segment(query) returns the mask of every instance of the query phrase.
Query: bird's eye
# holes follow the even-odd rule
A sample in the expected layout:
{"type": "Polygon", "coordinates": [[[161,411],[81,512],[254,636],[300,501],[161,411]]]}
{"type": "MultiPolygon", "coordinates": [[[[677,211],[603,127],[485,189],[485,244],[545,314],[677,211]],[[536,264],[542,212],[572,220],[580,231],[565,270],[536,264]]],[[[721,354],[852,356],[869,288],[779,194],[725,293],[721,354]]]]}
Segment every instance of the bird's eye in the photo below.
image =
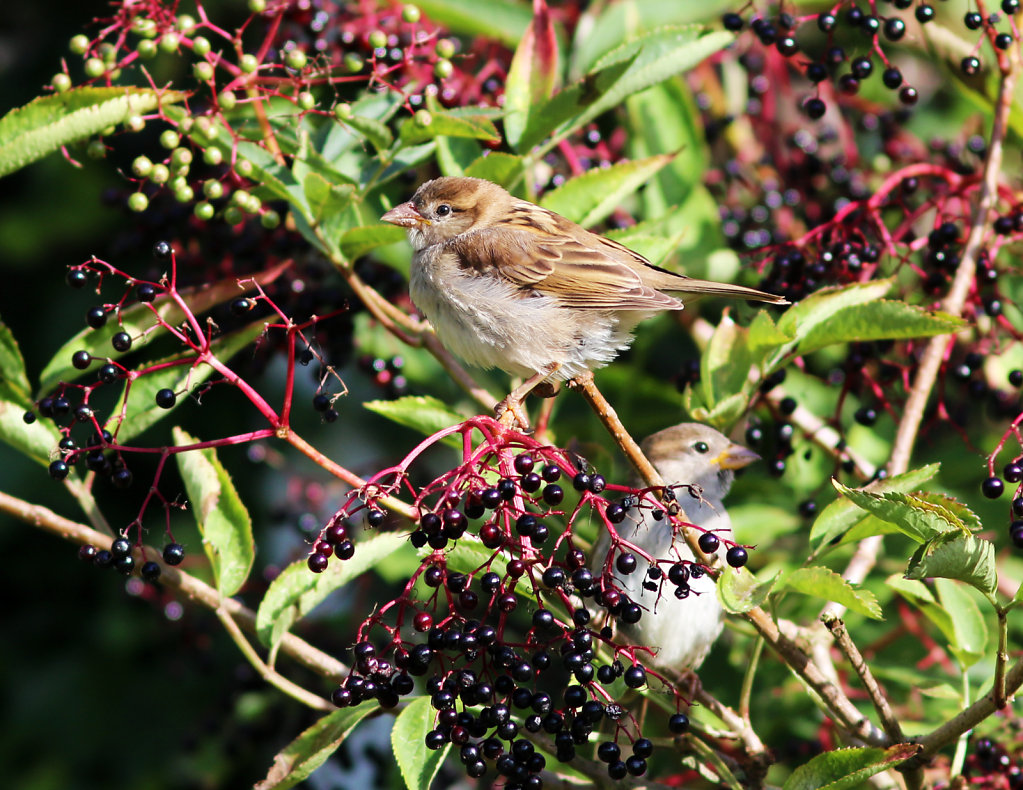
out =
{"type": "Polygon", "coordinates": [[[436,215],[439,217],[443,217],[447,216],[451,213],[451,209],[450,205],[446,204],[440,204],[436,209],[436,215]]]}
{"type": "Polygon", "coordinates": [[[706,442],[700,441],[693,445],[693,447],[697,453],[704,454],[710,450],[709,446],[706,442]]]}

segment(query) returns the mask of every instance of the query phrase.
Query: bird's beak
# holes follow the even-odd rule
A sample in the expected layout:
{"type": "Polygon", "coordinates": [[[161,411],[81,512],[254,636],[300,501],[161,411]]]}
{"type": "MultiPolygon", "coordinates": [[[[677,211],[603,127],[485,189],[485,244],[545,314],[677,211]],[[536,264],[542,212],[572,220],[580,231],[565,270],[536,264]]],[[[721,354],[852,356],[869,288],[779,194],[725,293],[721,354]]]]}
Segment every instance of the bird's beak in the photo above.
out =
{"type": "Polygon", "coordinates": [[[422,216],[411,201],[396,206],[384,214],[381,218],[382,221],[402,227],[411,228],[417,227],[422,224],[427,224],[427,220],[422,216]]]}
{"type": "Polygon", "coordinates": [[[732,443],[723,451],[718,456],[711,460],[711,464],[716,465],[725,470],[734,470],[743,468],[760,459],[759,455],[751,450],[738,444],[732,443]]]}

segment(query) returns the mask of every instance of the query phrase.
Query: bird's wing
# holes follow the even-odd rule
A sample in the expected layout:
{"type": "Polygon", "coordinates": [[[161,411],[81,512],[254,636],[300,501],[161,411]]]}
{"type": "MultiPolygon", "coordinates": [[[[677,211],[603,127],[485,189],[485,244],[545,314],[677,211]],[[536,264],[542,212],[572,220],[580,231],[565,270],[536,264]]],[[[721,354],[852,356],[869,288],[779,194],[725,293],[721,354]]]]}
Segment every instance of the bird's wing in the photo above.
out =
{"type": "Polygon", "coordinates": [[[561,216],[522,202],[515,205],[499,225],[452,240],[451,247],[463,267],[492,272],[525,290],[546,293],[572,308],[615,310],[652,310],[681,309],[683,303],[646,283],[636,268],[645,267],[659,271],[641,256],[618,243],[589,232],[561,216]]]}

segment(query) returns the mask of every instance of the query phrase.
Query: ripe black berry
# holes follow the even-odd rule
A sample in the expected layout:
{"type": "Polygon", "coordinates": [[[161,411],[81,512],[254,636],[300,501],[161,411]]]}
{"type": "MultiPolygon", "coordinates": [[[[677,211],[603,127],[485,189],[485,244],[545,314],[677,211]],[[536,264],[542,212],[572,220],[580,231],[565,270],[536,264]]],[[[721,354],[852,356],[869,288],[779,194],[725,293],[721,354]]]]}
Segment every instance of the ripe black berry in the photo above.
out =
{"type": "Polygon", "coordinates": [[[641,688],[646,682],[646,671],[640,666],[634,665],[625,670],[623,678],[625,683],[629,688],[641,688]]]}
{"type": "Polygon", "coordinates": [[[556,484],[550,484],[545,487],[542,495],[544,502],[550,505],[555,505],[559,504],[563,501],[564,495],[562,487],[556,484]]]}
{"type": "Polygon", "coordinates": [[[851,64],[851,72],[857,79],[862,80],[867,78],[873,73],[873,64],[869,57],[862,56],[854,59],[851,64]]]}
{"type": "Polygon", "coordinates": [[[159,578],[161,571],[160,566],[155,561],[147,561],[141,566],[140,573],[143,579],[151,582],[155,581],[159,578]]]}
{"type": "Polygon", "coordinates": [[[156,287],[154,285],[147,283],[141,283],[136,290],[136,295],[140,302],[152,302],[156,297],[158,292],[156,287]]]}
{"type": "Polygon", "coordinates": [[[78,553],[79,559],[88,562],[93,562],[98,554],[97,548],[90,544],[80,546],[78,553]]]}
{"type": "Polygon", "coordinates": [[[679,713],[670,717],[668,723],[669,731],[674,734],[681,734],[687,731],[690,723],[687,715],[679,713]]]}
{"type": "Polygon", "coordinates": [[[725,29],[734,32],[741,31],[744,25],[743,19],[739,14],[732,12],[723,15],[722,19],[722,23],[725,29]]]}
{"type": "Polygon", "coordinates": [[[729,565],[734,568],[739,568],[744,566],[748,560],[748,554],[744,548],[740,546],[731,546],[726,553],[726,560],[729,565]]]}
{"type": "Polygon", "coordinates": [[[67,463],[61,460],[55,460],[49,464],[48,470],[51,477],[55,480],[63,480],[68,476],[70,469],[67,463]]]}
{"type": "Polygon", "coordinates": [[[818,15],[817,24],[821,32],[831,32],[835,27],[837,20],[833,14],[827,13],[818,15]]]}
{"type": "Polygon", "coordinates": [[[983,18],[981,14],[976,12],[967,12],[964,17],[964,23],[967,28],[973,30],[979,29],[983,24],[983,18]]]}
{"type": "Polygon", "coordinates": [[[175,405],[177,396],[173,390],[165,387],[157,392],[155,398],[155,402],[158,407],[164,409],[170,409],[175,405]]]}
{"type": "Polygon", "coordinates": [[[83,287],[87,284],[89,279],[88,274],[85,270],[79,269],[72,269],[67,272],[65,279],[66,283],[70,286],[77,289],[83,287]]]}
{"type": "Polygon", "coordinates": [[[811,97],[804,103],[803,108],[808,117],[815,120],[823,117],[826,111],[826,106],[824,101],[816,97],[811,97]]]}
{"type": "Polygon", "coordinates": [[[885,69],[882,75],[882,83],[888,88],[893,90],[901,86],[903,79],[901,71],[895,67],[890,67],[885,69]]]}
{"type": "Polygon", "coordinates": [[[1000,497],[1004,490],[1004,483],[1000,478],[992,476],[984,480],[981,488],[983,496],[990,499],[996,499],[1000,497]]]}
{"type": "Polygon", "coordinates": [[[624,574],[631,574],[637,568],[637,561],[634,555],[630,553],[623,553],[617,557],[615,565],[617,570],[624,574]]]}
{"type": "Polygon", "coordinates": [[[92,360],[91,354],[88,351],[80,350],[73,353],[71,361],[73,367],[79,370],[84,370],[88,368],[92,360]]]}
{"type": "Polygon", "coordinates": [[[94,329],[98,329],[105,325],[107,318],[107,314],[103,307],[99,306],[96,306],[89,309],[86,314],[86,321],[88,325],[94,329]]]}
{"type": "Polygon", "coordinates": [[[980,70],[981,66],[981,62],[979,58],[975,56],[967,56],[962,59],[960,68],[962,72],[967,75],[976,75],[980,70]]]}
{"type": "Polygon", "coordinates": [[[126,332],[121,331],[113,335],[111,339],[111,344],[114,349],[119,352],[126,352],[132,347],[132,337],[126,332]]]}
{"type": "Polygon", "coordinates": [[[179,565],[184,558],[185,551],[183,545],[176,543],[171,543],[164,547],[162,555],[165,563],[172,566],[179,565]]]}
{"type": "Polygon", "coordinates": [[[318,553],[313,553],[308,557],[307,564],[310,570],[314,573],[322,573],[328,566],[329,561],[326,555],[318,553]]]}
{"type": "Polygon", "coordinates": [[[929,22],[935,17],[935,11],[933,7],[926,3],[922,3],[917,6],[914,13],[917,20],[922,24],[929,22]]]}
{"type": "Polygon", "coordinates": [[[995,36],[994,43],[995,47],[1002,50],[1008,49],[1011,46],[1013,39],[1010,33],[1000,33],[995,36]]]}
{"type": "Polygon", "coordinates": [[[698,540],[699,547],[705,554],[711,554],[718,550],[720,543],[720,541],[716,534],[710,532],[706,532],[701,534],[698,540]]]}
{"type": "Polygon", "coordinates": [[[884,34],[886,38],[892,41],[897,41],[904,37],[906,26],[902,19],[897,17],[889,17],[884,24],[884,34]]]}

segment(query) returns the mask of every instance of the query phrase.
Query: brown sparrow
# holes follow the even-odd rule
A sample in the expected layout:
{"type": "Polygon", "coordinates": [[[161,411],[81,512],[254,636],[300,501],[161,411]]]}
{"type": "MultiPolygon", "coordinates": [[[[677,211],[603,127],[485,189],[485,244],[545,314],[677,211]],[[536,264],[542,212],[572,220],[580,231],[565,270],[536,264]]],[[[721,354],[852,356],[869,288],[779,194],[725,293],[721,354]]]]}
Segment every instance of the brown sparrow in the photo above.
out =
{"type": "Polygon", "coordinates": [[[635,325],[659,311],[684,309],[684,300],[707,294],[784,304],[784,298],[741,286],[693,279],[656,266],[623,245],[593,233],[555,213],[510,195],[505,189],[487,180],[465,177],[443,177],[424,183],[410,200],[386,212],[381,220],[406,228],[414,251],[409,290],[413,302],[432,324],[441,342],[464,362],[483,368],[496,367],[527,380],[504,403],[515,412],[524,397],[543,380],[568,380],[607,364],[630,344],[635,325]],[[680,299],[663,292],[678,292],[680,299]]]}
{"type": "MultiPolygon", "coordinates": [[[[723,538],[732,538],[731,521],[722,501],[731,487],[735,470],[746,466],[759,458],[756,453],[731,441],[717,430],[698,423],[684,423],[657,432],[642,442],[643,451],[673,491],[690,522],[723,538]]],[[[639,567],[629,574],[622,573],[612,562],[611,569],[616,585],[645,610],[638,623],[626,627],[625,632],[631,642],[656,649],[654,663],[663,668],[679,671],[696,668],[701,664],[723,627],[722,610],[716,593],[714,580],[706,574],[688,579],[689,595],[683,598],[676,597],[674,584],[665,579],[652,591],[642,586],[648,578],[644,561],[638,557],[639,567]]],[[[656,560],[693,561],[695,557],[681,533],[675,533],[668,517],[655,518],[651,508],[631,509],[635,517],[617,526],[620,537],[641,548],[656,560]]],[[[605,531],[593,552],[593,568],[603,572],[611,538],[605,531]]],[[[671,565],[662,563],[659,567],[665,570],[671,565]]],[[[725,551],[723,542],[718,552],[725,551]]]]}

